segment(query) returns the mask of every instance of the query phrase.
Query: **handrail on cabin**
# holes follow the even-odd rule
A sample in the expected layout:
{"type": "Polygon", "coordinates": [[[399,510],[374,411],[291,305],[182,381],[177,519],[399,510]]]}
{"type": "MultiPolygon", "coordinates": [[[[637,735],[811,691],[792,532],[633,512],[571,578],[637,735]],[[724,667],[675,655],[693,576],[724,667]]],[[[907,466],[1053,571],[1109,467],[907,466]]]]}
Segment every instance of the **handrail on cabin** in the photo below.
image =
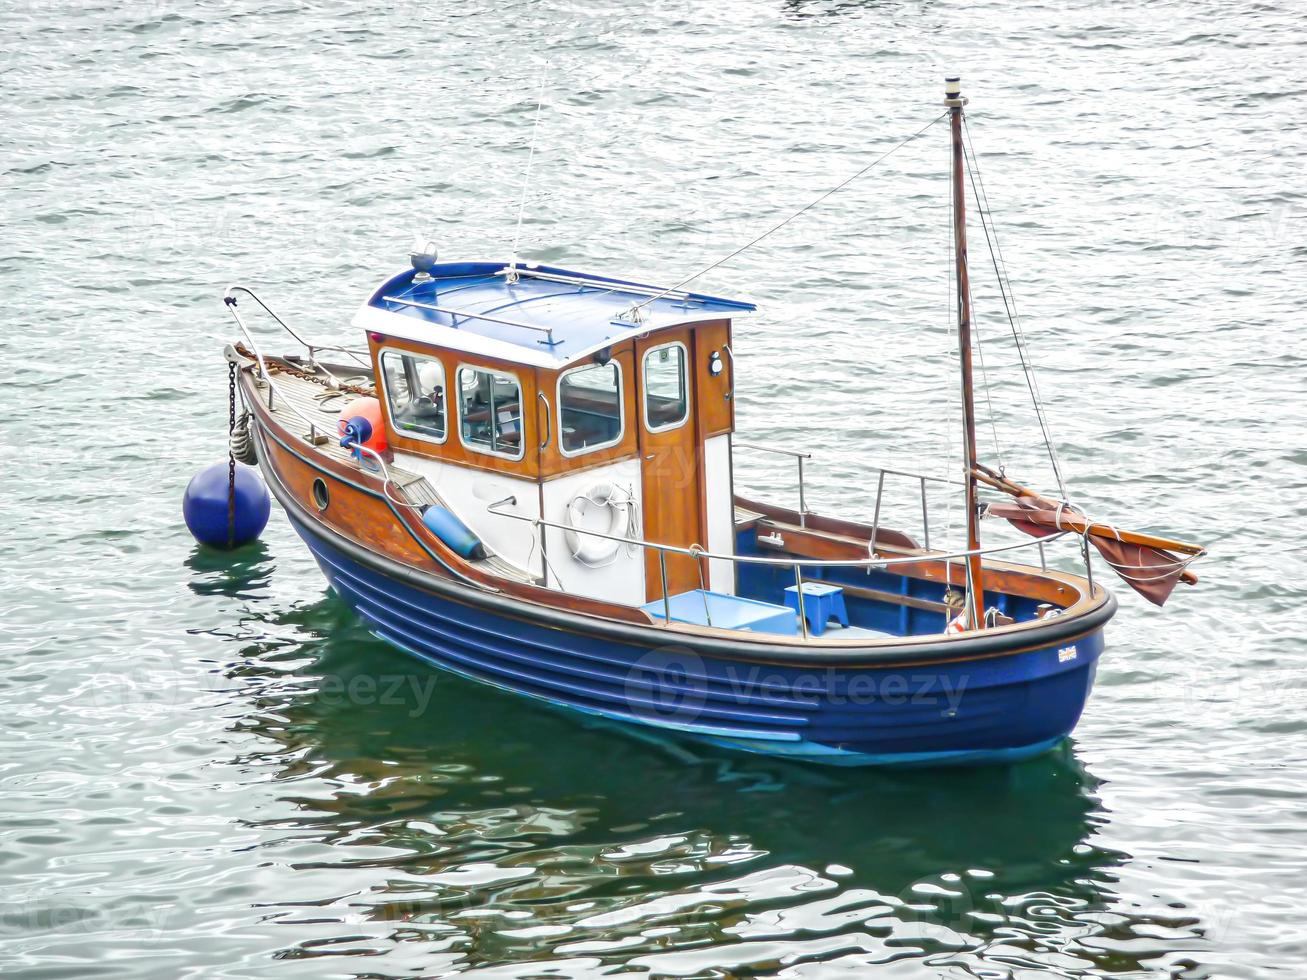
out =
{"type": "Polygon", "coordinates": [[[473,319],[545,333],[547,340],[538,342],[551,347],[557,344],[553,337],[553,328],[516,320],[461,310],[394,296],[382,296],[383,301],[449,315],[454,322],[450,325],[457,330],[456,318],[461,317],[473,319]]]}
{"type": "Polygon", "coordinates": [[[614,292],[631,293],[659,298],[665,297],[685,301],[703,302],[689,292],[627,283],[601,280],[549,272],[519,265],[515,267],[506,267],[493,274],[506,277],[510,275],[523,276],[549,282],[589,287],[609,293],[614,292]]]}

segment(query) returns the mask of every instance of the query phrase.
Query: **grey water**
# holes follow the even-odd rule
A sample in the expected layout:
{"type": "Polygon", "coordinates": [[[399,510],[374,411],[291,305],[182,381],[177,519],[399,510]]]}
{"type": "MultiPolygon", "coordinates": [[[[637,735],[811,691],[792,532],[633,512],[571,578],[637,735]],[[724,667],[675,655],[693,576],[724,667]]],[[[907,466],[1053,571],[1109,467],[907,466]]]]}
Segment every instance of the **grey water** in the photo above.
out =
{"type": "MultiPolygon", "coordinates": [[[[1303,556],[1307,473],[1304,10],[1290,0],[1026,4],[808,0],[317,3],[34,0],[0,5],[0,278],[4,293],[0,598],[0,975],[19,977],[782,976],[985,977],[1300,977],[1307,952],[1307,594],[1303,556]],[[181,489],[198,467],[226,458],[225,285],[247,283],[307,334],[352,341],[351,312],[422,236],[448,257],[508,258],[539,95],[544,94],[520,241],[525,258],[670,284],[705,267],[860,169],[938,116],[948,72],[962,74],[971,135],[1062,463],[1074,496],[1094,516],[1203,541],[1212,553],[1163,611],[1124,591],[1092,700],[1074,737],[1054,754],[1008,769],[902,773],[824,770],[631,738],[438,673],[371,637],[335,598],[279,513],[259,543],[230,556],[197,550],[180,520],[181,489]]],[[[810,506],[868,517],[878,465],[946,474],[959,452],[948,290],[947,130],[938,123],[841,192],[694,285],[758,301],[762,312],[735,324],[740,438],[811,449],[810,506]]],[[[1051,473],[976,219],[971,250],[989,397],[981,399],[981,452],[1017,478],[1049,488],[1051,473]]],[[[794,475],[776,461],[740,458],[741,486],[792,500],[794,475]]],[[[907,527],[920,514],[909,485],[889,513],[907,527]]],[[[959,530],[940,504],[939,539],[959,530]]]]}

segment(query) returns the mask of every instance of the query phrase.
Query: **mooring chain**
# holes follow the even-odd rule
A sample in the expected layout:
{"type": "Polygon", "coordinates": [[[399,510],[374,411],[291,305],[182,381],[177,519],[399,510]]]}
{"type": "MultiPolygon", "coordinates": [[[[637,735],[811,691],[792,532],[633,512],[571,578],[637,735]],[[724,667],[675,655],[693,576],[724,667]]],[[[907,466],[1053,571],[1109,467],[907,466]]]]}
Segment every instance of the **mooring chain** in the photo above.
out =
{"type": "MultiPolygon", "coordinates": [[[[375,388],[350,383],[348,379],[334,387],[326,380],[311,372],[292,366],[273,362],[266,365],[268,372],[272,374],[286,374],[327,387],[334,392],[348,393],[363,397],[375,397],[375,388]]],[[[234,344],[234,349],[238,355],[249,360],[256,360],[256,356],[242,344],[234,344]]],[[[357,380],[366,380],[364,377],[357,380]]]]}

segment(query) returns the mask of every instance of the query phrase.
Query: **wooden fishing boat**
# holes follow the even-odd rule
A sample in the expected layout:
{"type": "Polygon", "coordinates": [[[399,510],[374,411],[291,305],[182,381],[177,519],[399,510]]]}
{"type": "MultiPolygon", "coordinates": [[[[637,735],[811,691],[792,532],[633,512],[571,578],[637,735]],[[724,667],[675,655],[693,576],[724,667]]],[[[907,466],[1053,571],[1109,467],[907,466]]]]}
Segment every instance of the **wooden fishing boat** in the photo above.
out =
{"type": "Polygon", "coordinates": [[[233,287],[224,298],[243,335],[227,352],[246,414],[234,428],[238,454],[248,444],[271,490],[336,591],[380,637],[447,670],[579,712],[740,749],[834,764],[924,765],[1015,760],[1046,751],[1073,730],[1086,702],[1116,599],[1091,573],[1088,548],[1095,546],[1131,585],[1160,603],[1203,549],[1090,521],[1066,500],[1033,493],[976,459],[962,96],[950,78],[943,117],[950,122],[963,453],[956,484],[965,501],[966,546],[932,550],[924,507],[921,536],[880,526],[881,499],[891,470],[871,470],[879,487],[872,520],[814,513],[806,506],[802,452],[787,453],[799,467],[799,506],[746,499],[734,491],[735,405],[734,321],[754,306],[697,292],[518,262],[439,262],[432,248],[415,250],[410,268],[383,281],[352,319],[367,346],[344,348],[305,342],[296,354],[267,357],[256,344],[242,313],[246,299],[290,330],[249,288],[233,287]],[[1057,538],[1081,545],[1085,575],[1049,568],[1043,546],[1057,538]],[[1016,544],[982,547],[981,520],[1004,517],[1032,535],[1016,544]]]}

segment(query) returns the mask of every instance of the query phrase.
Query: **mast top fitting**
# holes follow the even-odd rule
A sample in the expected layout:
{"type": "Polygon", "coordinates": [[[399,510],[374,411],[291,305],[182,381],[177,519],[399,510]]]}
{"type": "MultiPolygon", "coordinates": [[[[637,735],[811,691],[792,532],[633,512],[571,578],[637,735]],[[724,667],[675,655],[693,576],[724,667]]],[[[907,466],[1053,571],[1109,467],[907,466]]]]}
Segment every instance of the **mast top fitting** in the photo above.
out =
{"type": "Polygon", "coordinates": [[[964,106],[968,103],[967,99],[961,95],[960,82],[960,76],[948,76],[945,80],[945,93],[946,97],[943,104],[950,108],[960,108],[964,106]]]}

